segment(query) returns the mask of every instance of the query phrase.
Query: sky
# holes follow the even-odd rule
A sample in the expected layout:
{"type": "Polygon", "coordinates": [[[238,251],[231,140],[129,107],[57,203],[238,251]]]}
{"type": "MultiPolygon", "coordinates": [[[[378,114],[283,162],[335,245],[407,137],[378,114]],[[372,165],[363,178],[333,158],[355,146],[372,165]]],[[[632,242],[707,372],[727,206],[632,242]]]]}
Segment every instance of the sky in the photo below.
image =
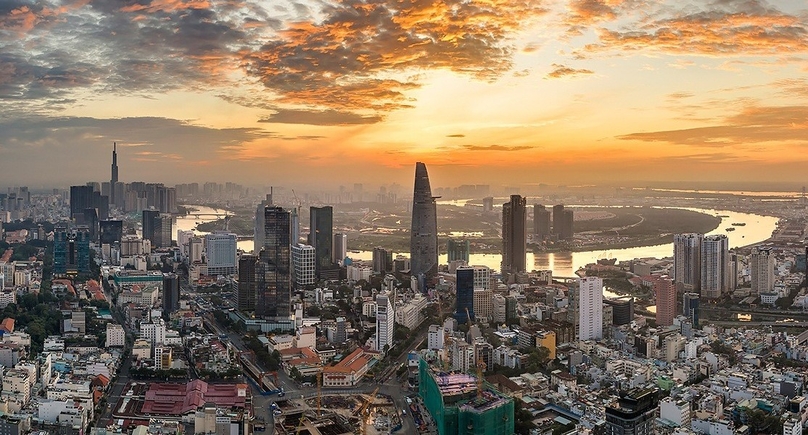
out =
{"type": "Polygon", "coordinates": [[[109,180],[112,143],[117,141],[121,181],[181,182],[232,181],[253,185],[308,183],[333,185],[356,182],[412,182],[415,161],[426,162],[434,185],[675,181],[803,182],[808,152],[808,2],[793,0],[699,0],[341,0],[0,0],[0,185],[50,186],[109,180]]]}

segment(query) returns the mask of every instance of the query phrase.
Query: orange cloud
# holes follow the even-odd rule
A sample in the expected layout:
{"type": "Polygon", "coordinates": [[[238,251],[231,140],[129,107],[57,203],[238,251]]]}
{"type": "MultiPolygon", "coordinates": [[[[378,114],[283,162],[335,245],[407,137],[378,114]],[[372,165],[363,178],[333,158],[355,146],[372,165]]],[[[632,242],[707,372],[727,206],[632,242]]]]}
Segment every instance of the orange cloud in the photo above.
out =
{"type": "Polygon", "coordinates": [[[547,74],[546,78],[555,79],[595,74],[592,70],[585,69],[577,69],[568,67],[564,65],[557,64],[553,64],[553,70],[547,74]]]}

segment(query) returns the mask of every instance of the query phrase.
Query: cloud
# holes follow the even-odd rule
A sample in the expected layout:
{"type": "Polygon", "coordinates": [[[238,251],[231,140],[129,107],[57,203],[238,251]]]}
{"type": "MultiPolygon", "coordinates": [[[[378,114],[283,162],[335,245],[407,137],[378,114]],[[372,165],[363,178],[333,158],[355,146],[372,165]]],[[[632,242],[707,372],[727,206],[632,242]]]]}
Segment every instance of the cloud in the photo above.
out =
{"type": "Polygon", "coordinates": [[[461,138],[465,137],[465,134],[450,134],[445,137],[454,138],[461,138]]]}
{"type": "Polygon", "coordinates": [[[717,56],[764,56],[808,51],[808,28],[802,19],[767,6],[757,0],[741,1],[719,1],[710,4],[707,10],[689,13],[679,12],[672,17],[658,18],[631,30],[599,29],[599,43],[588,45],[586,50],[599,51],[615,49],[632,52],[639,51],[651,51],[678,54],[717,56]]]}
{"type": "Polygon", "coordinates": [[[519,151],[533,149],[536,147],[530,146],[514,146],[492,145],[485,146],[469,145],[463,145],[464,149],[471,151],[502,151],[506,152],[519,151]]]}
{"type": "Polygon", "coordinates": [[[623,140],[636,140],[648,142],[665,142],[673,144],[706,147],[735,147],[750,144],[795,142],[808,143],[808,106],[751,106],[732,116],[726,117],[721,125],[685,129],[627,134],[617,137],[623,140]]]}
{"type": "Polygon", "coordinates": [[[372,115],[361,115],[357,113],[333,110],[307,110],[285,109],[275,109],[276,113],[261,119],[258,122],[271,123],[300,124],[323,126],[337,126],[367,124],[379,123],[382,119],[382,116],[372,115]]]}
{"type": "Polygon", "coordinates": [[[393,77],[398,73],[411,73],[427,69],[448,70],[486,80],[494,80],[512,68],[513,49],[510,39],[511,33],[528,25],[532,18],[546,12],[537,0],[442,1],[416,0],[365,2],[358,0],[347,0],[324,7],[322,20],[291,22],[278,36],[244,57],[250,74],[278,94],[280,103],[297,106],[345,111],[368,109],[383,112],[409,107],[411,103],[405,92],[420,86],[417,81],[393,77]]]}
{"type": "Polygon", "coordinates": [[[555,79],[585,75],[590,75],[595,73],[591,70],[585,69],[576,69],[568,67],[564,65],[558,64],[553,64],[553,71],[547,74],[546,78],[555,79]]]}
{"type": "Polygon", "coordinates": [[[689,92],[674,92],[667,95],[667,98],[671,100],[680,100],[690,98],[694,96],[695,95],[689,92]]]}

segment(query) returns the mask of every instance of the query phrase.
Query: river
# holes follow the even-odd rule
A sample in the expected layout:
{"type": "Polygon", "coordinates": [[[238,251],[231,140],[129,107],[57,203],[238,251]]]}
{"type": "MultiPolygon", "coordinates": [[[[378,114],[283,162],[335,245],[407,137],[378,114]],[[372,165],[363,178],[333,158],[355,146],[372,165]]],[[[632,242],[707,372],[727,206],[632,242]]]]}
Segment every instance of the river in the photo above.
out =
{"type": "MultiPolygon", "coordinates": [[[[637,258],[661,258],[673,256],[673,243],[659,245],[619,249],[596,250],[579,252],[527,253],[527,264],[537,270],[552,270],[555,277],[573,277],[576,270],[599,259],[615,258],[619,261],[637,258]]],[[[731,248],[757,243],[769,238],[776,227],[779,218],[753,214],[722,210],[687,208],[690,210],[707,214],[724,216],[719,227],[707,234],[727,234],[731,248]],[[743,226],[734,226],[735,231],[725,232],[725,228],[732,227],[731,223],[743,223],[743,226]]],[[[208,216],[196,218],[192,215],[177,217],[176,230],[192,231],[201,235],[206,234],[195,229],[198,224],[217,219],[214,215],[225,216],[226,210],[194,205],[188,207],[208,216]]],[[[500,270],[501,254],[470,254],[470,263],[474,265],[484,265],[496,270],[500,270]]],[[[361,260],[372,260],[372,251],[350,251],[349,258],[361,260]]],[[[249,253],[253,248],[253,240],[240,240],[237,247],[249,253]]],[[[439,262],[444,265],[447,261],[447,254],[439,256],[439,262]]],[[[408,255],[407,251],[395,254],[408,255]]],[[[348,244],[350,249],[350,238],[348,244]]]]}

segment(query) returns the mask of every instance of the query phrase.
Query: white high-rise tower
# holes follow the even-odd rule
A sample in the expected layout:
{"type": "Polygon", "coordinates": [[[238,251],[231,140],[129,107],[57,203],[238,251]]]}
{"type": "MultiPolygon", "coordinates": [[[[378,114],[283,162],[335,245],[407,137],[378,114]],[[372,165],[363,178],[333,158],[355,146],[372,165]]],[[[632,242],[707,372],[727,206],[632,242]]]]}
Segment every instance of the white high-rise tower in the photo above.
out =
{"type": "Polygon", "coordinates": [[[583,341],[588,340],[599,340],[603,338],[603,282],[601,278],[597,277],[587,277],[578,279],[578,295],[579,339],[583,341]]]}
{"type": "Polygon", "coordinates": [[[730,268],[728,245],[728,239],[726,235],[713,235],[704,237],[701,248],[701,266],[700,293],[702,297],[712,299],[717,299],[730,290],[729,282],[730,268]]]}

